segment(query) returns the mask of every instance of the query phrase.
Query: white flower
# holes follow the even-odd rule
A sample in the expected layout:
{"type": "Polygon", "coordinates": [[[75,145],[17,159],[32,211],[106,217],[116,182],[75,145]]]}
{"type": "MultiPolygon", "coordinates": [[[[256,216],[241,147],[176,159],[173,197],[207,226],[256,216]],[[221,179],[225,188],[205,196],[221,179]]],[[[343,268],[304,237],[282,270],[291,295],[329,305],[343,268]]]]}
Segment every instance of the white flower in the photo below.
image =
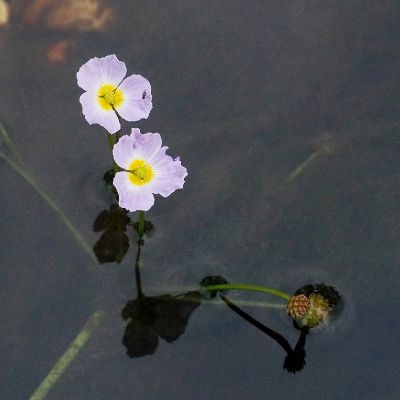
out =
{"type": "Polygon", "coordinates": [[[125,64],[119,60],[115,55],[111,55],[101,58],[93,58],[81,66],[77,74],[77,81],[79,86],[86,91],[80,97],[83,113],[86,119],[89,124],[99,124],[112,134],[120,130],[121,126],[117,115],[128,121],[135,121],[148,117],[152,107],[152,103],[151,86],[148,80],[140,75],[131,75],[124,80],[127,70],[125,64]]]}
{"type": "Polygon", "coordinates": [[[157,133],[151,133],[141,134],[139,129],[133,128],[130,136],[125,135],[121,137],[113,149],[113,155],[115,162],[125,170],[116,173],[113,183],[119,195],[119,206],[132,212],[137,210],[146,211],[150,209],[154,203],[154,194],[159,194],[164,197],[167,197],[177,189],[183,188],[184,180],[187,175],[187,169],[181,165],[179,157],[174,159],[170,156],[166,154],[167,146],[161,147],[162,143],[161,136],[157,133]]]}

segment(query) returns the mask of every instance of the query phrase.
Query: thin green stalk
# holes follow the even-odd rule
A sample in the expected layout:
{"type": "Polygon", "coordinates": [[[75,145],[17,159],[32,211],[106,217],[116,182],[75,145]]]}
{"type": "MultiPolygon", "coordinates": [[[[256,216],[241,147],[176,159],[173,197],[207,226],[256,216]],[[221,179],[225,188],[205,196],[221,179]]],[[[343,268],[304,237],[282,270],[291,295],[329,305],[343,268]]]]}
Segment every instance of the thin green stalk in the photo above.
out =
{"type": "MultiPolygon", "coordinates": [[[[108,140],[111,152],[112,153],[114,146],[116,143],[118,138],[117,133],[118,135],[118,132],[114,134],[111,134],[107,133],[108,140]]],[[[112,154],[114,172],[116,173],[119,171],[119,167],[115,161],[112,154]]]]}
{"type": "Polygon", "coordinates": [[[58,360],[51,370],[39,386],[29,398],[29,400],[41,400],[45,398],[50,390],[56,385],[60,378],[74,360],[85,345],[100,322],[103,316],[102,311],[95,311],[87,321],[81,330],[64,353],[58,360]]]}
{"type": "Polygon", "coordinates": [[[87,244],[85,240],[78,231],[73,224],[59,207],[49,195],[43,190],[39,186],[33,177],[22,168],[18,164],[5,154],[0,151],[0,156],[22,177],[35,189],[52,209],[57,213],[59,217],[69,230],[73,237],[77,242],[85,253],[90,256],[93,261],[97,264],[97,260],[93,252],[91,247],[87,244]]]}
{"type": "MultiPolygon", "coordinates": [[[[185,295],[185,293],[198,290],[198,288],[194,287],[169,286],[167,287],[149,286],[146,288],[150,291],[153,291],[161,294],[164,293],[179,292],[179,294],[174,297],[180,297],[185,295]]],[[[286,308],[286,303],[284,304],[273,303],[258,301],[251,301],[236,299],[235,302],[240,305],[252,307],[269,308],[286,308]]],[[[213,304],[225,304],[221,301],[213,301],[211,300],[207,301],[203,300],[201,301],[206,303],[213,304]]]]}
{"type": "MultiPolygon", "coordinates": [[[[286,309],[287,305],[283,304],[264,302],[247,301],[236,299],[235,304],[244,306],[261,308],[284,309],[286,309]]],[[[186,296],[184,300],[187,301],[195,302],[199,302],[200,304],[215,305],[225,305],[225,303],[221,300],[212,300],[198,299],[200,298],[186,296]]],[[[181,301],[182,299],[177,298],[181,301]]]]}
{"type": "Polygon", "coordinates": [[[139,239],[141,239],[143,237],[145,228],[145,222],[144,211],[139,211],[139,224],[138,229],[139,239]]]}
{"type": "Polygon", "coordinates": [[[205,289],[214,291],[227,290],[240,290],[253,291],[263,293],[271,294],[282,298],[288,301],[291,296],[281,291],[275,289],[269,288],[262,286],[247,284],[233,283],[235,284],[226,284],[214,285],[204,286],[205,289]]]}

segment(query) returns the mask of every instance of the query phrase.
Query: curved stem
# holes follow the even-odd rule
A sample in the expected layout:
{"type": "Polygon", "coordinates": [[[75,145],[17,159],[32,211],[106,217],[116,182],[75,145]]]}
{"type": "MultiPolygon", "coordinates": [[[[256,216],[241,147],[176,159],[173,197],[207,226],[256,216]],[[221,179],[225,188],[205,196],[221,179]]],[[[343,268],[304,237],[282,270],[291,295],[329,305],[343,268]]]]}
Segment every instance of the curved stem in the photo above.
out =
{"type": "Polygon", "coordinates": [[[206,289],[215,291],[226,290],[240,290],[253,291],[263,293],[271,294],[282,298],[288,301],[291,296],[281,291],[271,288],[256,285],[246,284],[235,283],[231,284],[224,284],[216,285],[202,286],[206,289]]]}
{"type": "MultiPolygon", "coordinates": [[[[285,304],[271,303],[263,302],[259,302],[239,300],[235,300],[235,303],[243,306],[257,308],[261,308],[278,309],[282,310],[286,309],[287,305],[285,304]]],[[[215,300],[210,300],[200,299],[194,296],[192,297],[186,296],[184,300],[191,302],[197,302],[201,304],[214,305],[224,305],[224,302],[217,299],[215,300]]],[[[176,298],[178,298],[184,295],[180,295],[176,298]]],[[[183,299],[178,299],[181,300],[183,299]]]]}

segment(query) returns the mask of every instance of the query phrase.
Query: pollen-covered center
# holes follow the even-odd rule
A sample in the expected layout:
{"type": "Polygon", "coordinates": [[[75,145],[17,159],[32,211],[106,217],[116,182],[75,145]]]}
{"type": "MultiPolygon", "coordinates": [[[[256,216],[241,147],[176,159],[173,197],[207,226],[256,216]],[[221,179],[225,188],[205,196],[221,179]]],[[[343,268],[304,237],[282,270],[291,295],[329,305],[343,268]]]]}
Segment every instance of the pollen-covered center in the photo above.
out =
{"type": "Polygon", "coordinates": [[[122,104],[123,100],[123,94],[122,90],[118,89],[114,85],[110,84],[103,84],[98,91],[98,101],[101,107],[106,110],[110,110],[114,107],[115,108],[122,104]]]}
{"type": "Polygon", "coordinates": [[[152,180],[154,176],[154,172],[151,166],[143,160],[138,159],[133,161],[132,161],[127,170],[129,173],[129,179],[132,184],[141,186],[147,184],[152,180]]]}

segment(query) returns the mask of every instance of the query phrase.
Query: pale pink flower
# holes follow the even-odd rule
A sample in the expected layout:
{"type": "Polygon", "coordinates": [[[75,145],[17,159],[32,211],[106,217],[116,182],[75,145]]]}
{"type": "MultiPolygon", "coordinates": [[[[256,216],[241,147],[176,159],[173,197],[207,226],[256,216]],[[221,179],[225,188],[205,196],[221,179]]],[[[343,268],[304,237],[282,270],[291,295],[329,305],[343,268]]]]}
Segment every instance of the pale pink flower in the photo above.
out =
{"type": "Polygon", "coordinates": [[[112,134],[120,130],[121,126],[117,114],[124,119],[128,121],[135,121],[148,117],[152,107],[152,103],[151,86],[149,81],[140,75],[131,75],[124,80],[127,70],[124,62],[119,61],[115,55],[109,55],[102,58],[93,58],[81,66],[77,74],[77,81],[79,86],[86,91],[80,97],[83,113],[86,119],[89,124],[99,124],[112,134]]]}
{"type": "Polygon", "coordinates": [[[116,173],[113,183],[119,195],[119,206],[132,212],[137,210],[146,211],[150,209],[154,203],[154,194],[159,194],[166,198],[176,190],[183,188],[184,180],[187,175],[187,171],[185,167],[181,165],[179,157],[174,159],[170,156],[166,154],[167,146],[162,147],[162,143],[161,136],[157,133],[151,133],[141,134],[139,129],[133,128],[130,135],[122,136],[113,149],[113,156],[115,161],[123,171],[116,173]]]}

